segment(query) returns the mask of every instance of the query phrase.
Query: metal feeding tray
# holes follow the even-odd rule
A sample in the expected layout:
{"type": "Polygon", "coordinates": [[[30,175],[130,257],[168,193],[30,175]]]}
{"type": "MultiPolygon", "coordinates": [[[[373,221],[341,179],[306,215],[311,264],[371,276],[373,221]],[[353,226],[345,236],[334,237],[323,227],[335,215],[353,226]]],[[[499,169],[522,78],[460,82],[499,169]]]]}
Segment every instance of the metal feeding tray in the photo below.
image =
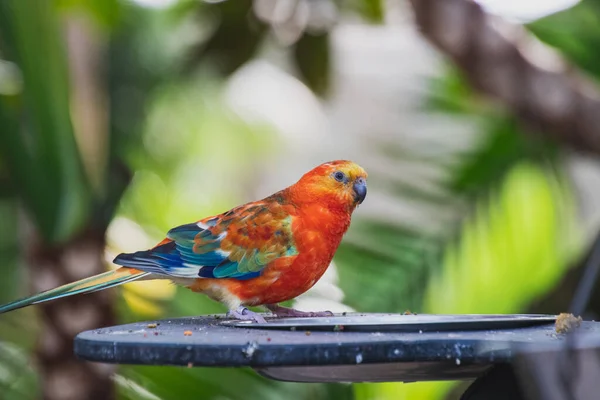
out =
{"type": "Polygon", "coordinates": [[[554,323],[556,316],[534,314],[492,315],[472,314],[457,315],[413,314],[356,314],[352,313],[328,317],[300,318],[284,318],[268,319],[267,323],[256,323],[252,321],[244,321],[234,320],[224,321],[223,324],[240,328],[293,330],[306,329],[313,331],[338,331],[391,332],[426,332],[439,331],[467,330],[513,329],[543,324],[554,323]]]}
{"type": "MultiPolygon", "coordinates": [[[[224,315],[194,317],[136,323],[83,332],[75,338],[75,353],[84,360],[109,363],[153,365],[234,367],[251,367],[261,374],[274,379],[301,382],[364,382],[441,380],[474,378],[480,376],[495,364],[511,362],[517,347],[560,346],[565,337],[556,334],[553,323],[556,317],[545,315],[410,315],[388,314],[344,314],[321,318],[267,318],[267,324],[258,324],[229,319],[224,315]]],[[[580,329],[600,337],[600,324],[584,321],[580,329]]]]}

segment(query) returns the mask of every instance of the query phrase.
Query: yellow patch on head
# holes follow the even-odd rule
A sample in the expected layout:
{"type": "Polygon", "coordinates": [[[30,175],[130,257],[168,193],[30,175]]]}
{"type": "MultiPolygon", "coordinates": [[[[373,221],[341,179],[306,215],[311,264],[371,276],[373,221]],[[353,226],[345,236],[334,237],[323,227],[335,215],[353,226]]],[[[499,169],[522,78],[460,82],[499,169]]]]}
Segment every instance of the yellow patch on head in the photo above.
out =
{"type": "Polygon", "coordinates": [[[362,167],[352,161],[344,160],[338,160],[325,163],[318,166],[304,175],[294,186],[293,190],[297,193],[296,200],[303,202],[309,202],[320,201],[333,206],[349,207],[352,209],[363,200],[366,193],[366,180],[368,175],[362,167]],[[356,188],[363,185],[363,196],[358,196],[356,188]]]}
{"type": "Polygon", "coordinates": [[[352,161],[344,160],[335,160],[322,164],[311,171],[306,175],[313,173],[313,172],[322,175],[329,175],[334,172],[339,171],[343,172],[348,177],[352,180],[362,177],[366,179],[368,175],[364,169],[360,166],[352,161]]]}

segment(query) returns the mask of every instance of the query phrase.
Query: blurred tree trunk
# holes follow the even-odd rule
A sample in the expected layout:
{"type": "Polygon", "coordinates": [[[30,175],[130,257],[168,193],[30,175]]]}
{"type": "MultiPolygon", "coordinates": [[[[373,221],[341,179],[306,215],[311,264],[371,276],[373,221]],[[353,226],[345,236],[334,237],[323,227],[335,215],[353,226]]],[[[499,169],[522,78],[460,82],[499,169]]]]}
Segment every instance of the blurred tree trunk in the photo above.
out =
{"type": "MultiPolygon", "coordinates": [[[[38,365],[42,375],[42,398],[46,400],[102,400],[114,398],[111,376],[114,369],[112,365],[88,363],[77,360],[73,353],[73,338],[82,331],[99,327],[114,325],[115,320],[109,292],[101,292],[44,303],[37,306],[40,312],[40,334],[36,351],[38,365]]],[[[67,242],[59,246],[49,246],[43,243],[35,233],[31,232],[25,249],[33,293],[45,290],[106,271],[103,260],[104,246],[104,232],[87,231],[77,235],[67,242]]]]}
{"type": "Polygon", "coordinates": [[[512,25],[484,12],[480,5],[472,0],[410,0],[415,14],[416,22],[423,35],[458,66],[473,87],[499,101],[516,115],[531,131],[550,135],[562,142],[582,151],[600,155],[600,95],[595,85],[567,67],[567,63],[551,50],[540,44],[520,26],[512,25]]]}

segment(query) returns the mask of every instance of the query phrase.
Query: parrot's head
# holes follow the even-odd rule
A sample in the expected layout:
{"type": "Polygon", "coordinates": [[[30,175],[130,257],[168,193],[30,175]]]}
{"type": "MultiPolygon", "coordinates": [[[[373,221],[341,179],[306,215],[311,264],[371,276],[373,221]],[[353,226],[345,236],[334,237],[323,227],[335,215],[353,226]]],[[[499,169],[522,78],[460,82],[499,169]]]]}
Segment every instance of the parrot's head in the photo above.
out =
{"type": "Polygon", "coordinates": [[[294,186],[294,190],[297,194],[296,198],[300,198],[306,202],[319,202],[330,207],[347,209],[351,212],[365,199],[367,192],[367,174],[365,170],[357,164],[351,161],[343,160],[337,160],[322,164],[305,174],[294,186]]]}

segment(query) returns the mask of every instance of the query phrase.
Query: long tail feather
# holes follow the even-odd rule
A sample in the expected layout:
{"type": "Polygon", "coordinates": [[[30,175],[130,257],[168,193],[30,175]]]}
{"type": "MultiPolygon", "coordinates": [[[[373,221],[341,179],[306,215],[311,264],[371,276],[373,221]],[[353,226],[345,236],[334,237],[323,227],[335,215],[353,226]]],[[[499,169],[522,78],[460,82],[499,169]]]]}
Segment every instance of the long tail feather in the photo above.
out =
{"type": "Polygon", "coordinates": [[[93,292],[109,288],[139,279],[150,274],[150,273],[130,268],[120,268],[116,270],[111,271],[87,278],[52,289],[0,306],[0,314],[35,304],[60,298],[73,295],[93,292]]]}

